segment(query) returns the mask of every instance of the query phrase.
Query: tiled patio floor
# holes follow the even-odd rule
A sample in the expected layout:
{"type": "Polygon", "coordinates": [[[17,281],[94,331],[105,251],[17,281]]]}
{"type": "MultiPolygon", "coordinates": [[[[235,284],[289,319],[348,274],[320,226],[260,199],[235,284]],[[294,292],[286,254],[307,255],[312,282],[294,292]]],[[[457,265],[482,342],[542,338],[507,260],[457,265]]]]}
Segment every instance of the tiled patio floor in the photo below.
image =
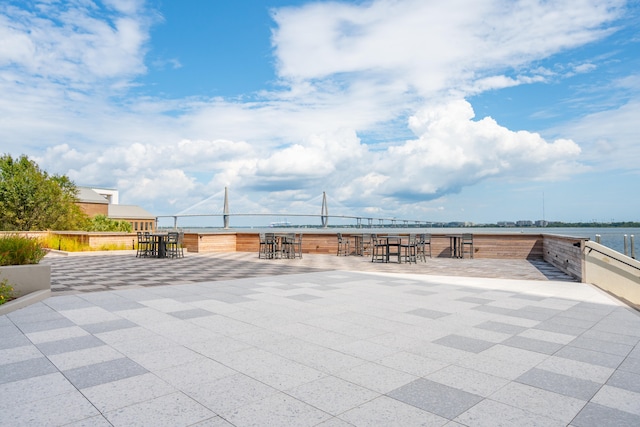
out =
{"type": "Polygon", "coordinates": [[[511,260],[434,258],[414,264],[372,263],[368,257],[352,256],[347,257],[317,254],[305,254],[303,258],[293,260],[283,259],[267,260],[258,258],[256,253],[237,252],[201,254],[187,254],[186,258],[170,259],[136,258],[133,251],[121,254],[109,252],[90,255],[48,256],[44,262],[52,264],[52,291],[58,295],[81,292],[89,292],[130,287],[141,287],[237,279],[242,278],[338,270],[366,272],[379,272],[447,275],[542,280],[573,280],[572,278],[544,261],[511,260]]]}
{"type": "Polygon", "coordinates": [[[358,272],[358,260],[329,257],[292,262],[252,260],[254,273],[234,279],[240,268],[230,268],[223,280],[212,281],[203,265],[243,261],[225,254],[211,257],[189,256],[182,260],[142,260],[148,268],[127,269],[116,256],[51,258],[59,295],[0,318],[0,425],[197,426],[443,426],[565,426],[640,425],[640,318],[637,312],[591,286],[567,280],[547,280],[556,273],[545,265],[519,264],[508,278],[481,277],[482,260],[441,260],[431,263],[431,273],[454,261],[448,268],[477,269],[476,277],[428,275],[426,266],[388,266],[363,262],[358,272]],[[541,277],[524,279],[514,278],[527,273],[541,277]],[[153,283],[179,283],[167,287],[153,283]]]}

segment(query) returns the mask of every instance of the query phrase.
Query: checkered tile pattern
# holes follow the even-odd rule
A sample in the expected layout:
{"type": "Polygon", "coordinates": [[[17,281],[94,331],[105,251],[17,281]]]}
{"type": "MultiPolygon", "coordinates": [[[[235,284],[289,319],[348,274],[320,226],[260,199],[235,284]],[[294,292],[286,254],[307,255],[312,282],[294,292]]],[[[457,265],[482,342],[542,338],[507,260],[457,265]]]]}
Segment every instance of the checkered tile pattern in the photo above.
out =
{"type": "MultiPolygon", "coordinates": [[[[218,256],[187,259],[180,265],[172,260],[134,260],[131,265],[168,267],[160,277],[171,276],[183,284],[158,287],[137,274],[134,284],[109,284],[113,290],[59,295],[0,317],[0,425],[193,426],[379,426],[399,425],[470,426],[521,425],[570,426],[640,425],[640,317],[637,312],[590,285],[570,281],[530,280],[334,270],[278,275],[259,275],[230,280],[186,280],[202,270],[186,261],[221,263],[239,258],[218,256]],[[183,264],[190,274],[178,274],[183,264]]],[[[97,257],[84,275],[113,279],[110,270],[122,270],[119,256],[97,257]]],[[[80,256],[51,260],[58,281],[70,276],[81,278],[80,256]]],[[[255,262],[254,268],[310,268],[283,262],[255,262]]],[[[102,283],[96,280],[79,283],[90,286],[102,283]]]]}
{"type": "Polygon", "coordinates": [[[184,258],[170,259],[138,258],[129,250],[127,254],[104,253],[97,255],[48,256],[43,262],[52,264],[52,291],[56,294],[87,292],[137,287],[183,284],[277,275],[297,274],[338,269],[342,270],[440,275],[452,275],[478,277],[495,277],[524,279],[573,281],[574,279],[544,261],[512,260],[498,260],[433,258],[416,264],[372,263],[369,258],[356,256],[340,257],[329,255],[305,254],[304,259],[277,259],[273,260],[259,259],[256,254],[237,252],[231,253],[189,254],[184,258]]]}

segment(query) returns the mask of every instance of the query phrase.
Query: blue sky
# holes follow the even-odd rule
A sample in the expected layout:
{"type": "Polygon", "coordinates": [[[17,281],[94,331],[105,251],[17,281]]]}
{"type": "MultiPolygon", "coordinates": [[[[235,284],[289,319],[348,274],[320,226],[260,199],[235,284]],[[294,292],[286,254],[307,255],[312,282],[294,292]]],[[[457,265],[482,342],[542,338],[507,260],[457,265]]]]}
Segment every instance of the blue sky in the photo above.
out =
{"type": "Polygon", "coordinates": [[[224,188],[228,186],[232,213],[319,214],[322,191],[328,193],[330,214],[388,217],[427,221],[468,221],[478,223],[518,220],[601,221],[640,220],[640,140],[640,45],[640,6],[620,0],[542,1],[453,0],[446,2],[415,0],[326,1],[276,0],[212,1],[201,0],[161,1],[126,0],[8,1],[0,3],[0,152],[31,157],[47,172],[67,175],[77,184],[119,189],[121,203],[140,205],[156,215],[221,213],[224,188]]]}

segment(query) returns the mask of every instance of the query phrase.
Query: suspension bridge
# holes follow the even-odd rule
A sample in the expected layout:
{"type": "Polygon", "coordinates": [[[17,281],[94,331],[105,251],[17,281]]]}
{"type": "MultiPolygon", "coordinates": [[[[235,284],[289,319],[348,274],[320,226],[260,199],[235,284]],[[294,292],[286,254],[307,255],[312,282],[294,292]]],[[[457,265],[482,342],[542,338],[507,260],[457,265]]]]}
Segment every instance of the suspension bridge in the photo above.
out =
{"type": "Polygon", "coordinates": [[[254,217],[281,218],[286,217],[285,221],[271,222],[270,227],[282,227],[293,226],[287,219],[292,218],[300,219],[309,218],[309,223],[301,225],[297,224],[295,226],[327,228],[332,226],[364,228],[370,228],[377,227],[381,228],[390,227],[428,227],[433,226],[432,222],[421,220],[342,214],[329,214],[326,191],[322,195],[322,205],[319,213],[302,213],[262,212],[258,213],[240,212],[232,212],[229,207],[228,190],[225,186],[222,211],[217,213],[187,213],[209,201],[220,193],[214,195],[197,203],[186,210],[172,215],[156,215],[156,225],[163,219],[173,220],[173,228],[178,228],[180,220],[184,220],[192,218],[213,218],[222,220],[222,228],[227,229],[231,228],[231,218],[247,218],[254,217]],[[334,224],[337,220],[341,224],[334,224]]]}

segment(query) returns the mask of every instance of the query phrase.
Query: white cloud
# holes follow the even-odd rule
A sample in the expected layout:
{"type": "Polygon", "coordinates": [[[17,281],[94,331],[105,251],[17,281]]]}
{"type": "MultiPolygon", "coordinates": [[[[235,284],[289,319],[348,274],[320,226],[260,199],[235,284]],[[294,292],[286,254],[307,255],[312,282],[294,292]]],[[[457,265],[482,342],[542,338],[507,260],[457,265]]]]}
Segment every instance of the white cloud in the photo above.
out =
{"type": "Polygon", "coordinates": [[[568,48],[582,45],[601,37],[609,31],[600,26],[619,15],[623,2],[616,0],[606,2],[591,0],[550,2],[536,1],[474,1],[456,0],[441,2],[379,0],[360,4],[313,3],[303,6],[280,9],[273,14],[278,26],[273,37],[281,76],[292,80],[319,79],[342,73],[350,74],[356,80],[370,74],[390,80],[401,79],[425,95],[472,83],[488,72],[520,67],[568,48]]]}
{"type": "Polygon", "coordinates": [[[518,179],[557,179],[575,172],[575,168],[569,168],[577,159],[581,149],[573,141],[561,139],[549,143],[537,134],[523,131],[513,132],[499,125],[489,116],[475,122],[473,108],[464,99],[443,104],[424,108],[410,119],[410,126],[419,138],[389,148],[387,152],[380,156],[379,163],[373,168],[382,175],[369,175],[359,181],[377,188],[377,194],[398,195],[407,199],[421,200],[437,198],[447,193],[459,191],[462,186],[470,186],[489,178],[518,179]]]}
{"type": "Polygon", "coordinates": [[[580,159],[584,163],[591,165],[602,173],[607,171],[624,169],[637,170],[640,156],[640,145],[637,140],[640,133],[640,101],[630,101],[617,108],[588,115],[575,121],[559,126],[549,132],[573,135],[583,148],[583,154],[580,159]]]}
{"type": "MultiPolygon", "coordinates": [[[[274,11],[276,26],[272,38],[281,88],[234,99],[127,97],[136,77],[146,74],[145,56],[152,23],[161,20],[140,1],[108,0],[106,13],[89,2],[43,3],[41,12],[0,6],[0,116],[0,151],[29,150],[44,168],[69,175],[77,183],[119,187],[123,200],[143,204],[158,214],[193,209],[200,201],[230,185],[238,211],[301,209],[303,203],[327,190],[338,203],[348,203],[365,213],[385,213],[395,208],[399,199],[415,212],[427,212],[437,207],[424,203],[489,179],[520,180],[559,179],[582,170],[577,160],[597,161],[597,153],[624,153],[637,129],[620,119],[632,120],[638,109],[632,105],[557,130],[558,139],[549,142],[534,132],[508,130],[490,117],[477,119],[466,97],[492,90],[545,81],[555,74],[535,61],[603,37],[623,2],[618,0],[540,1],[464,1],[382,0],[352,3],[318,2],[274,11]],[[595,123],[604,129],[600,134],[593,133],[595,123]]],[[[596,65],[584,62],[572,69],[587,73],[596,65]]],[[[638,86],[635,78],[620,83],[638,86]]]]}

